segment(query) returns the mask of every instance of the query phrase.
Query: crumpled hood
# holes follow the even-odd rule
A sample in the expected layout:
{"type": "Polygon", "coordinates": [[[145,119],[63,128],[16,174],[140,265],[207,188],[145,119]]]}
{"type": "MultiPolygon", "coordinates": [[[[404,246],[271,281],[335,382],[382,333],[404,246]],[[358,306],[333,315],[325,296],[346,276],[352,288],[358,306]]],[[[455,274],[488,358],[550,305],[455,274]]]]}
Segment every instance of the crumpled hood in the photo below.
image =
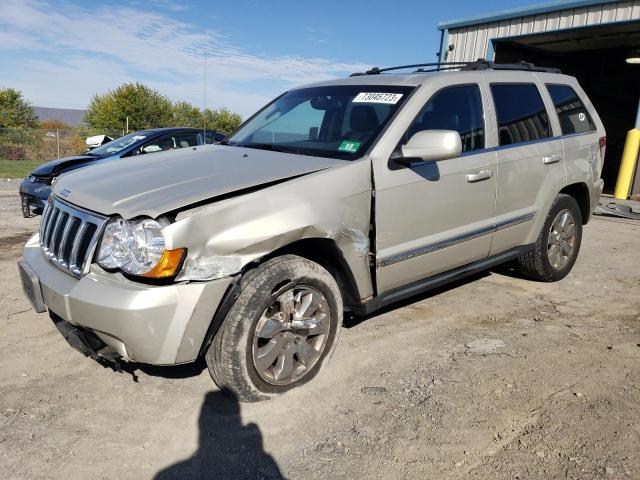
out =
{"type": "Polygon", "coordinates": [[[53,192],[75,205],[107,215],[118,214],[127,219],[142,215],[154,217],[192,204],[236,191],[321,170],[345,163],[341,160],[219,145],[209,145],[146,155],[142,157],[118,159],[63,175],[54,186],[53,192]]]}
{"type": "Polygon", "coordinates": [[[60,158],[41,165],[32,171],[32,175],[45,176],[56,175],[63,171],[70,169],[78,168],[90,162],[99,160],[99,158],[97,157],[85,155],[79,155],[75,156],[72,156],[60,158]]]}

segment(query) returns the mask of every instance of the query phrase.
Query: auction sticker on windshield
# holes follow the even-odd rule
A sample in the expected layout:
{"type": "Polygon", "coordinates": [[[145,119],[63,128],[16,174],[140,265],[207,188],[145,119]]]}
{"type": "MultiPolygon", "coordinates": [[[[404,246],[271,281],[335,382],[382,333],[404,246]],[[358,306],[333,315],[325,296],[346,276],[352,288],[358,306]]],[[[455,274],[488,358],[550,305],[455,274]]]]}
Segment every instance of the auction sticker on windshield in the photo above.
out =
{"type": "Polygon", "coordinates": [[[346,140],[341,143],[338,149],[339,151],[350,152],[348,153],[353,153],[357,152],[361,145],[361,143],[356,141],[352,141],[346,140]]]}
{"type": "Polygon", "coordinates": [[[353,99],[353,103],[373,103],[392,104],[396,104],[400,100],[403,95],[398,93],[368,92],[361,92],[353,99]]]}

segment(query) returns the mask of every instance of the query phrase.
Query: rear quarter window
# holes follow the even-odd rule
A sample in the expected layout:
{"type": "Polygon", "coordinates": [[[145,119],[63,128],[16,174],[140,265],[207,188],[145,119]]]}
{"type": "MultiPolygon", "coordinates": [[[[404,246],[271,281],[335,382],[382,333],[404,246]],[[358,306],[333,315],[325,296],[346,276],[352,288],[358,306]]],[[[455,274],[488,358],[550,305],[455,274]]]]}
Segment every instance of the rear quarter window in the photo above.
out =
{"type": "Polygon", "coordinates": [[[539,140],[550,136],[550,131],[548,115],[539,91],[535,84],[523,83],[511,83],[507,84],[493,83],[491,89],[496,111],[498,124],[499,144],[501,146],[539,140]]]}
{"type": "Polygon", "coordinates": [[[546,86],[555,108],[559,121],[563,135],[591,132],[596,130],[595,125],[584,104],[572,87],[565,85],[561,85],[547,84],[546,86]]]}

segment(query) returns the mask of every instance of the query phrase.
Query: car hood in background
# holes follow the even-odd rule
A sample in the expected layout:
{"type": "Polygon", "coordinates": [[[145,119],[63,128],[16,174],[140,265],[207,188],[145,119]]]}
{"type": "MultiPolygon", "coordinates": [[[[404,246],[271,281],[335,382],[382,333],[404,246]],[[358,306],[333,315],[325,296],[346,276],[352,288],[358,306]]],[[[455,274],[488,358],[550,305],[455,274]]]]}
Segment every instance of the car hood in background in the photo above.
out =
{"type": "Polygon", "coordinates": [[[84,155],[79,155],[77,156],[72,156],[60,158],[46,163],[37,167],[32,172],[33,175],[42,176],[47,176],[56,175],[68,169],[77,168],[89,162],[96,161],[100,159],[99,157],[84,155]]]}
{"type": "Polygon", "coordinates": [[[344,160],[340,160],[220,145],[206,146],[151,154],[137,159],[133,162],[123,159],[111,161],[64,175],[55,185],[53,193],[76,205],[103,214],[118,214],[126,218],[144,215],[155,217],[174,210],[236,191],[290,178],[344,164],[344,160]]]}

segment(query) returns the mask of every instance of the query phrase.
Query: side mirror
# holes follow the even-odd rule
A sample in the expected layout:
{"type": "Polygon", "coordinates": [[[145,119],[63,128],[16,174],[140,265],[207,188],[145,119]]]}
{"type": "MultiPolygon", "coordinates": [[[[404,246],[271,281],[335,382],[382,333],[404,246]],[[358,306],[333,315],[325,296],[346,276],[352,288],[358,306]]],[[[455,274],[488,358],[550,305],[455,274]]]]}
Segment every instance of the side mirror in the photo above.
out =
{"type": "Polygon", "coordinates": [[[403,165],[409,165],[413,161],[417,160],[426,161],[435,161],[449,159],[457,157],[462,153],[462,144],[460,136],[458,132],[453,130],[424,130],[416,133],[410,138],[406,145],[401,146],[401,156],[393,159],[403,165]]]}

